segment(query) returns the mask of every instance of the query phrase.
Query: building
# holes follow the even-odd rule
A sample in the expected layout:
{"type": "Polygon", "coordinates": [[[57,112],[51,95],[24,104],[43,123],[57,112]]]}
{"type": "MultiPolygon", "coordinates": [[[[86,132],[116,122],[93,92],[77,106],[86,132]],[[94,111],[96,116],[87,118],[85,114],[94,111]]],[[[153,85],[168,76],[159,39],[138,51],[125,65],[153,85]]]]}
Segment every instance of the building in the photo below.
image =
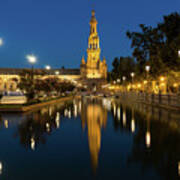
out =
{"type": "MultiPolygon", "coordinates": [[[[43,79],[46,78],[55,77],[65,81],[69,81],[77,83],[77,85],[83,86],[94,87],[94,86],[99,87],[104,84],[107,77],[107,68],[106,61],[105,57],[102,62],[100,56],[101,55],[100,42],[97,30],[97,25],[98,23],[95,17],[95,11],[92,11],[92,16],[90,22],[90,33],[88,41],[87,58],[87,63],[83,57],[81,62],[80,69],[55,69],[51,70],[35,69],[41,73],[37,76],[43,79]],[[46,74],[40,75],[43,70],[46,74]]],[[[0,71],[0,91],[14,91],[18,90],[17,85],[20,79],[20,75],[23,70],[23,69],[1,68],[0,71]]]]}
{"type": "Polygon", "coordinates": [[[101,55],[100,42],[100,41],[97,30],[97,25],[98,23],[95,16],[95,12],[93,9],[92,14],[92,16],[90,22],[90,33],[88,41],[87,58],[87,63],[84,58],[84,56],[81,61],[81,65],[80,69],[82,78],[87,79],[106,79],[107,77],[107,70],[106,59],[104,58],[102,62],[100,56],[101,55]]]}
{"type": "MultiPolygon", "coordinates": [[[[41,69],[36,69],[36,73],[35,78],[45,79],[48,78],[53,78],[55,77],[61,80],[62,81],[76,82],[80,80],[81,79],[80,70],[78,69],[53,69],[49,70],[41,69]]],[[[17,86],[20,80],[20,75],[24,70],[28,70],[27,69],[23,69],[5,68],[1,68],[0,71],[0,92],[5,91],[16,91],[18,90],[17,86]]]]}

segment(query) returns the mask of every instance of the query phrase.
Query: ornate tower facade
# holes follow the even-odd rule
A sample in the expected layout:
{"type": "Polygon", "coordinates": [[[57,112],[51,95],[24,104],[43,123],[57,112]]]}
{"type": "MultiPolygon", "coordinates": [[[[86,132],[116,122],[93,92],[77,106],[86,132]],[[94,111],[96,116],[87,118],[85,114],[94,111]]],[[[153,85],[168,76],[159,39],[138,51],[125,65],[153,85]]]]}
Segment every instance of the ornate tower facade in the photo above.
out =
{"type": "Polygon", "coordinates": [[[97,30],[97,25],[98,23],[95,16],[95,12],[93,9],[92,14],[92,16],[90,22],[90,34],[88,40],[87,59],[87,63],[84,58],[84,57],[82,58],[81,65],[81,74],[83,78],[92,79],[106,79],[107,77],[107,69],[106,60],[104,57],[103,61],[101,61],[100,56],[101,55],[100,42],[97,30]]]}

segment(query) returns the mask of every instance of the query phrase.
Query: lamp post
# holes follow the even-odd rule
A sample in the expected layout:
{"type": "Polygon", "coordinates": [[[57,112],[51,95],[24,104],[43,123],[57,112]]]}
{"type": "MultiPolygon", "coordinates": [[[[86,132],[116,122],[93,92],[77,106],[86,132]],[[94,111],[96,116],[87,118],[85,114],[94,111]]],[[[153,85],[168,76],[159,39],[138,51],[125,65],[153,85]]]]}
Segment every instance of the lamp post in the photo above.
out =
{"type": "Polygon", "coordinates": [[[51,68],[51,66],[47,65],[45,67],[46,70],[50,70],[51,68]]]}
{"type": "Polygon", "coordinates": [[[124,87],[125,86],[124,82],[126,81],[126,77],[124,76],[122,77],[123,83],[124,87]]]}
{"type": "Polygon", "coordinates": [[[37,61],[37,57],[35,55],[31,54],[32,55],[27,55],[26,58],[28,61],[32,66],[32,73],[31,71],[32,75],[31,73],[32,77],[32,82],[35,83],[33,82],[34,78],[34,65],[37,61]]]}
{"type": "MultiPolygon", "coordinates": [[[[47,71],[51,70],[51,66],[50,65],[46,65],[45,68],[47,71]]],[[[49,73],[48,72],[48,74],[49,74],[49,73]]]]}
{"type": "Polygon", "coordinates": [[[32,66],[31,76],[32,86],[32,90],[31,91],[33,99],[34,97],[34,65],[37,61],[36,55],[35,57],[32,53],[31,55],[27,55],[26,58],[28,61],[32,66]]]}
{"type": "Polygon", "coordinates": [[[146,73],[147,85],[148,87],[148,81],[150,69],[151,67],[148,65],[145,66],[146,73]]]}
{"type": "Polygon", "coordinates": [[[135,74],[133,71],[130,75],[131,75],[132,79],[132,85],[133,87],[133,82],[135,74]]]}
{"type": "Polygon", "coordinates": [[[148,75],[150,70],[150,66],[148,65],[144,67],[146,68],[145,69],[147,73],[147,77],[148,75]]]}

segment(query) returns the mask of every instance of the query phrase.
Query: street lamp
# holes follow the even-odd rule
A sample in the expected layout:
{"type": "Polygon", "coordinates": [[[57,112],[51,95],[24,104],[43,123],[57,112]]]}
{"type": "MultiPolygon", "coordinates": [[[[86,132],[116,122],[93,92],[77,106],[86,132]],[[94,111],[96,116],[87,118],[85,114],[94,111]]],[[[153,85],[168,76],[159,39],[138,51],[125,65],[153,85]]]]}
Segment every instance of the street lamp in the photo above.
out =
{"type": "Polygon", "coordinates": [[[133,71],[131,74],[132,79],[133,77],[134,79],[135,74],[133,71]]]}
{"type": "Polygon", "coordinates": [[[135,74],[133,71],[130,75],[131,75],[132,79],[132,83],[133,85],[133,81],[135,74]]]}
{"type": "Polygon", "coordinates": [[[32,55],[27,55],[26,58],[28,61],[32,66],[32,81],[34,77],[34,65],[37,61],[37,57],[35,55],[31,54],[32,55]]]}
{"type": "Polygon", "coordinates": [[[51,70],[51,66],[47,65],[45,67],[46,70],[51,70]]]}
{"type": "MultiPolygon", "coordinates": [[[[126,77],[124,75],[122,78],[123,82],[127,81],[126,80],[126,77]]],[[[124,88],[125,88],[125,84],[123,83],[124,84],[124,88]]]]}
{"type": "Polygon", "coordinates": [[[3,44],[3,40],[4,39],[0,38],[0,46],[4,45],[3,44]]]}
{"type": "Polygon", "coordinates": [[[123,79],[124,82],[126,79],[126,77],[124,75],[122,79],[123,79]]]}
{"type": "Polygon", "coordinates": [[[146,67],[145,65],[145,69],[148,74],[150,70],[150,66],[148,64],[146,67]]]}
{"type": "Polygon", "coordinates": [[[119,79],[117,79],[117,83],[120,83],[122,81],[119,79]]]}
{"type": "MultiPolygon", "coordinates": [[[[149,72],[151,67],[148,65],[147,66],[146,64],[145,69],[147,73],[146,78],[148,82],[149,72]]],[[[148,87],[148,84],[147,85],[148,87]]]]}
{"type": "Polygon", "coordinates": [[[59,75],[60,74],[59,71],[55,71],[55,75],[59,75]]]}
{"type": "Polygon", "coordinates": [[[26,58],[30,64],[34,65],[37,61],[36,55],[35,57],[32,53],[31,55],[27,55],[26,58]]]}

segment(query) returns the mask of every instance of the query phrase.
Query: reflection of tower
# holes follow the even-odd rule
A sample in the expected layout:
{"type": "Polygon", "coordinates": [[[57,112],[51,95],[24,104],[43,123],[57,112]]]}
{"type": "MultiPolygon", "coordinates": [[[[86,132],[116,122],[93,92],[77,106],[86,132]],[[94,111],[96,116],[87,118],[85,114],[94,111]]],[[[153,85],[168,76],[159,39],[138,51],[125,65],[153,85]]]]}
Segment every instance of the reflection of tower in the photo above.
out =
{"type": "Polygon", "coordinates": [[[84,111],[82,111],[82,123],[86,122],[88,130],[88,134],[89,148],[91,156],[92,166],[94,171],[95,171],[98,165],[98,158],[100,150],[101,144],[101,128],[104,127],[104,128],[106,127],[107,119],[107,110],[105,109],[103,109],[102,105],[98,104],[99,103],[93,104],[91,103],[86,106],[83,106],[84,111]]]}

